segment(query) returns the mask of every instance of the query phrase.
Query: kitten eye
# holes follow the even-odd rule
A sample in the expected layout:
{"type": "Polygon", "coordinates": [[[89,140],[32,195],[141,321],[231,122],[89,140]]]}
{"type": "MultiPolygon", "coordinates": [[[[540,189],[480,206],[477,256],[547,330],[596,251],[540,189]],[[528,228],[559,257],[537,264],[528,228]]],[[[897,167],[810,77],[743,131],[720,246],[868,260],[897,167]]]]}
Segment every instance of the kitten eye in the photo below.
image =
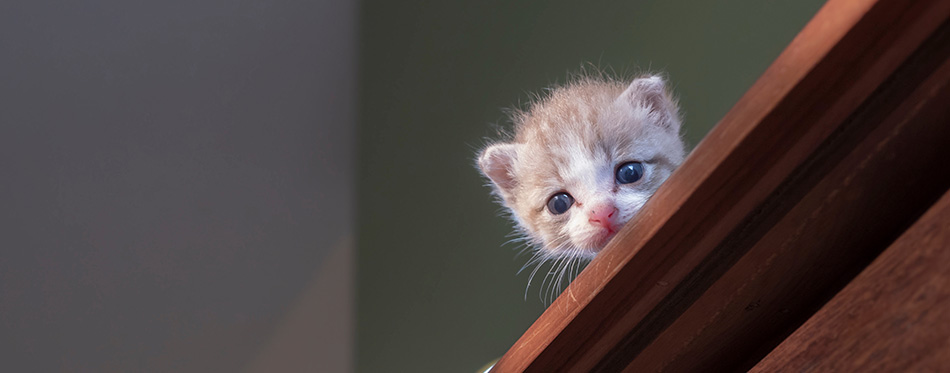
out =
{"type": "Polygon", "coordinates": [[[618,183],[623,184],[627,184],[635,182],[641,179],[643,175],[643,166],[641,162],[627,162],[618,167],[616,174],[616,179],[618,183]]]}
{"type": "Polygon", "coordinates": [[[559,215],[565,212],[573,205],[574,201],[573,197],[569,194],[564,192],[560,192],[555,194],[551,196],[547,203],[547,207],[552,214],[559,215]]]}

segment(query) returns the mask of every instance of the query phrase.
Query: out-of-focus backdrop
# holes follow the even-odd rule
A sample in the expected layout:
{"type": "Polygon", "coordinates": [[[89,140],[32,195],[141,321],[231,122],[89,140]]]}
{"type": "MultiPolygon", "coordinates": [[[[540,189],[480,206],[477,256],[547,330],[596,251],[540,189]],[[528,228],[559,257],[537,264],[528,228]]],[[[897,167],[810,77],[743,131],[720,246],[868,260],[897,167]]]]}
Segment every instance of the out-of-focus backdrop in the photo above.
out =
{"type": "Polygon", "coordinates": [[[538,282],[526,289],[527,273],[515,275],[526,259],[504,242],[511,231],[473,165],[474,154],[506,119],[503,111],[586,66],[623,72],[665,71],[684,110],[688,143],[695,144],[748,88],[820,6],[821,0],[576,2],[317,0],[231,1],[215,0],[154,2],[102,0],[76,2],[12,0],[0,3],[0,330],[2,371],[58,371],[469,372],[502,355],[543,310],[538,282]]]}
{"type": "Polygon", "coordinates": [[[538,279],[525,294],[528,274],[514,275],[528,258],[516,258],[515,245],[503,245],[510,230],[473,165],[475,152],[494,131],[488,124],[505,124],[504,108],[528,101],[531,93],[561,81],[588,63],[620,72],[646,70],[666,72],[685,113],[685,138],[693,145],[721,118],[819,8],[822,1],[591,1],[520,2],[497,0],[464,2],[364,0],[361,10],[360,120],[358,178],[358,281],[357,366],[363,372],[469,372],[503,354],[543,310],[538,279]]]}
{"type": "Polygon", "coordinates": [[[119,0],[55,1],[0,1],[0,280],[0,372],[123,372],[346,371],[352,369],[353,324],[352,247],[354,192],[357,3],[340,0],[241,1],[213,0],[129,1],[119,0]]]}

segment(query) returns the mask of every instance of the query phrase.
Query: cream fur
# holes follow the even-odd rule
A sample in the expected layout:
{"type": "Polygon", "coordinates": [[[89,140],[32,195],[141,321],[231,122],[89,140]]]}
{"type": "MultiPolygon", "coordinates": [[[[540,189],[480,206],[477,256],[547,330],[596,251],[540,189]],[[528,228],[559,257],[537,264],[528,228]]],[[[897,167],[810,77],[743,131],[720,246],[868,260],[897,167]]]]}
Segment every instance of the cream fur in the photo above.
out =
{"type": "Polygon", "coordinates": [[[590,222],[591,206],[615,206],[619,212],[610,220],[618,228],[635,215],[661,184],[683,160],[685,153],[684,145],[679,135],[680,119],[677,106],[666,88],[663,78],[653,75],[635,79],[629,84],[599,77],[582,77],[564,86],[555,88],[524,111],[513,113],[514,137],[489,144],[479,155],[478,165],[484,175],[491,180],[495,193],[511,212],[516,224],[529,243],[538,249],[534,260],[591,258],[602,249],[613,233],[603,226],[590,222]],[[616,182],[615,173],[618,166],[628,161],[640,161],[644,167],[644,177],[635,183],[623,185],[616,182]],[[564,213],[557,216],[545,207],[550,197],[557,192],[568,192],[576,202],[564,213]]]}

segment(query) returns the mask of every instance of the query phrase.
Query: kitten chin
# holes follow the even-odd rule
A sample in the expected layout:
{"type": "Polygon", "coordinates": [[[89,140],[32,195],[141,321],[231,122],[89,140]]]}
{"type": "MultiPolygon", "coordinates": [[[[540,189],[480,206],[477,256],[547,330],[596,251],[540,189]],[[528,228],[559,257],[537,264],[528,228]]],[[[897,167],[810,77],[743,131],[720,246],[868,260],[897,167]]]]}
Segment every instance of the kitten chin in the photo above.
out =
{"type": "Polygon", "coordinates": [[[550,90],[546,96],[531,104],[527,110],[513,112],[514,133],[512,137],[492,143],[481,151],[477,161],[479,169],[491,182],[494,193],[509,211],[523,240],[536,251],[529,264],[550,261],[575,261],[594,257],[627,221],[631,219],[684,159],[685,151],[679,132],[681,123],[677,105],[671,96],[662,77],[650,74],[627,82],[608,78],[586,76],[550,90]]]}

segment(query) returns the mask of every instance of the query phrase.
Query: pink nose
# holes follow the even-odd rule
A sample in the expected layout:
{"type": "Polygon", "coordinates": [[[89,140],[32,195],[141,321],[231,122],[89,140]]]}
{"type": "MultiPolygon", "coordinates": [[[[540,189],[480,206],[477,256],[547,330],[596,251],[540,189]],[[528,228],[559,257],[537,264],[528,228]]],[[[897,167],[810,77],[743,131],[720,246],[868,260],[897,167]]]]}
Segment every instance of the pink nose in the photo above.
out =
{"type": "Polygon", "coordinates": [[[596,225],[600,225],[604,227],[611,228],[616,219],[616,215],[618,210],[613,204],[598,204],[588,209],[589,222],[596,225]]]}

